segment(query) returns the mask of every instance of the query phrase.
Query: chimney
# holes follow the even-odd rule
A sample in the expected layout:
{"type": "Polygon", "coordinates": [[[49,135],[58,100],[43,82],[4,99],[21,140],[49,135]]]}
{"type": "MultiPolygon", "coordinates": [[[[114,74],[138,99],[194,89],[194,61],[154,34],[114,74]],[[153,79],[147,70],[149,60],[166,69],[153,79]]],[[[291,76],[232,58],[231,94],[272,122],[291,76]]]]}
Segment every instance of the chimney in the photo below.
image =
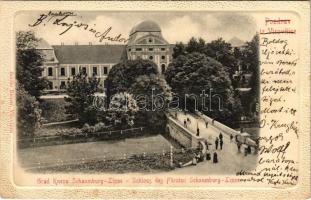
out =
{"type": "Polygon", "coordinates": [[[89,42],[90,47],[92,44],[92,42],[89,42]]]}
{"type": "Polygon", "coordinates": [[[61,42],[62,47],[64,44],[64,42],[61,42]]]}
{"type": "Polygon", "coordinates": [[[75,42],[75,45],[78,45],[78,42],[75,42]]]}

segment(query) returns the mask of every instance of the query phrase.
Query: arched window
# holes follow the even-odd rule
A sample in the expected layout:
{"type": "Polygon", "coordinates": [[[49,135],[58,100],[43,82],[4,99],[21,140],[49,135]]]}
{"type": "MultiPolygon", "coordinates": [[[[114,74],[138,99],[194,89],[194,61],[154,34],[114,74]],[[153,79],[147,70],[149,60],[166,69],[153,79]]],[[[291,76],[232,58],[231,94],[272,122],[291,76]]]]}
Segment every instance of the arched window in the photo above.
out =
{"type": "Polygon", "coordinates": [[[153,60],[153,56],[149,56],[149,59],[152,60],[153,60]]]}
{"type": "Polygon", "coordinates": [[[163,75],[166,69],[166,65],[164,64],[162,64],[161,67],[161,72],[163,75]]]}
{"type": "Polygon", "coordinates": [[[164,54],[163,56],[162,54],[161,59],[164,60],[165,58],[164,54]]]}

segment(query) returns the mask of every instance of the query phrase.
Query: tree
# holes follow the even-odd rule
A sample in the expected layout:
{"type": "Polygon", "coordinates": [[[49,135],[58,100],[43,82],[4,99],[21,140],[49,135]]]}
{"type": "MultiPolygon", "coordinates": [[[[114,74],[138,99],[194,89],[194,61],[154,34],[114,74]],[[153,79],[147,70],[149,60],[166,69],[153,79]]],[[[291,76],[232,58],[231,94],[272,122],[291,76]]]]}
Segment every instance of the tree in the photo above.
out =
{"type": "Polygon", "coordinates": [[[124,92],[120,93],[118,93],[112,96],[112,98],[110,102],[108,111],[104,111],[104,113],[102,113],[102,116],[105,116],[105,120],[110,124],[114,125],[114,127],[123,128],[131,127],[134,126],[135,115],[139,108],[138,107],[136,103],[136,101],[131,94],[124,92]]]}
{"type": "Polygon", "coordinates": [[[66,101],[70,103],[66,108],[67,113],[72,114],[77,116],[80,122],[85,123],[89,123],[94,124],[96,121],[96,109],[93,104],[94,97],[95,93],[98,89],[99,82],[100,80],[95,77],[87,77],[87,74],[81,73],[80,73],[75,76],[74,76],[72,81],[68,81],[67,93],[68,97],[65,98],[65,102],[66,101]]]}
{"type": "Polygon", "coordinates": [[[124,92],[132,85],[137,77],[141,75],[145,75],[156,74],[158,73],[157,68],[157,67],[152,61],[146,60],[139,59],[135,60],[131,60],[125,61],[115,65],[111,70],[107,78],[107,82],[108,84],[107,89],[107,93],[108,99],[112,96],[117,93],[124,92]]]}
{"type": "Polygon", "coordinates": [[[185,47],[182,43],[177,43],[173,49],[173,57],[175,60],[178,56],[183,55],[194,53],[199,53],[204,54],[216,60],[225,66],[225,70],[228,71],[231,79],[236,69],[238,64],[237,60],[234,55],[234,52],[232,48],[230,43],[225,42],[222,38],[209,42],[211,43],[206,43],[204,39],[200,38],[196,39],[197,38],[192,37],[189,41],[185,47]]]}
{"type": "MultiPolygon", "coordinates": [[[[259,84],[260,79],[259,68],[259,36],[257,33],[252,39],[251,41],[246,43],[245,47],[241,50],[242,56],[241,61],[241,65],[242,65],[244,69],[248,69],[248,70],[252,75],[251,80],[250,78],[249,86],[252,90],[248,93],[243,95],[242,102],[243,107],[244,107],[246,112],[248,112],[250,107],[251,106],[257,104],[259,100],[259,84]]],[[[256,107],[254,106],[252,111],[255,112],[256,107]]]]}
{"type": "Polygon", "coordinates": [[[192,37],[189,41],[186,47],[186,52],[188,53],[192,53],[196,52],[200,53],[204,53],[205,51],[206,46],[205,41],[204,39],[200,38],[197,40],[196,38],[192,37]]]}
{"type": "Polygon", "coordinates": [[[43,118],[41,116],[42,111],[39,107],[39,103],[36,99],[36,98],[32,96],[19,84],[17,84],[16,94],[17,100],[17,113],[18,111],[17,119],[18,135],[20,138],[27,137],[33,137],[35,129],[39,127],[42,123],[43,118]]]}
{"type": "Polygon", "coordinates": [[[27,92],[31,95],[37,98],[41,95],[41,91],[47,86],[47,80],[41,77],[43,69],[41,67],[43,62],[44,56],[40,51],[36,49],[39,39],[35,37],[34,33],[29,31],[26,32],[22,31],[18,31],[16,37],[16,77],[18,81],[27,92]]]}
{"type": "Polygon", "coordinates": [[[198,109],[203,111],[212,117],[217,118],[220,120],[224,121],[238,113],[240,105],[238,95],[234,92],[228,73],[223,65],[215,60],[200,53],[192,53],[184,56],[180,56],[173,60],[173,61],[169,66],[165,74],[166,80],[171,87],[173,92],[179,96],[182,108],[186,108],[190,110],[198,109]],[[216,93],[221,96],[222,100],[211,101],[211,106],[207,109],[203,109],[203,104],[208,102],[202,98],[203,93],[208,94],[211,89],[216,93]],[[222,104],[222,110],[219,109],[219,104],[222,104]]]}
{"type": "Polygon", "coordinates": [[[130,93],[134,95],[134,96],[137,101],[138,106],[140,109],[137,115],[136,119],[138,125],[150,127],[152,131],[159,131],[164,129],[166,124],[166,117],[165,113],[167,110],[169,102],[172,98],[170,88],[167,84],[165,80],[157,75],[152,74],[148,76],[146,75],[139,76],[132,85],[129,90],[130,93]]]}
{"type": "Polygon", "coordinates": [[[181,55],[185,55],[185,50],[186,52],[185,45],[181,42],[177,43],[174,45],[172,56],[173,58],[174,59],[181,55]]]}
{"type": "Polygon", "coordinates": [[[241,60],[242,66],[245,66],[252,74],[252,78],[250,82],[250,86],[252,89],[251,93],[256,96],[258,96],[259,80],[259,36],[257,33],[252,39],[251,41],[246,43],[245,47],[243,48],[242,53],[243,59],[241,60]]]}
{"type": "Polygon", "coordinates": [[[226,71],[228,71],[231,79],[237,67],[237,63],[238,64],[236,59],[234,56],[234,52],[230,43],[228,43],[221,38],[218,39],[206,44],[205,55],[209,56],[209,57],[213,58],[219,62],[224,66],[225,66],[226,71]]]}

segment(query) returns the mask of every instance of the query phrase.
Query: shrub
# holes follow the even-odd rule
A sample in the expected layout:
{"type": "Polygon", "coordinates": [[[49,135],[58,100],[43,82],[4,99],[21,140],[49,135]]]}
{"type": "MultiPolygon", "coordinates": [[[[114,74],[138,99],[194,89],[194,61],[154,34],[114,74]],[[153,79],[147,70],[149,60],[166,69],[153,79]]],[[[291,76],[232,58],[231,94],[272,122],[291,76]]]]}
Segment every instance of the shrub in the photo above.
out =
{"type": "Polygon", "coordinates": [[[17,124],[19,137],[30,137],[34,136],[34,130],[41,126],[42,121],[41,112],[42,112],[40,108],[39,109],[39,104],[35,97],[31,96],[22,86],[18,85],[17,86],[17,91],[16,95],[17,99],[17,107],[18,111],[17,124]]]}
{"type": "Polygon", "coordinates": [[[66,112],[65,108],[68,103],[66,103],[64,99],[47,99],[42,101],[40,104],[40,108],[42,109],[42,116],[45,120],[44,123],[53,122],[57,122],[64,121],[72,119],[72,116],[66,113],[66,112]]]}

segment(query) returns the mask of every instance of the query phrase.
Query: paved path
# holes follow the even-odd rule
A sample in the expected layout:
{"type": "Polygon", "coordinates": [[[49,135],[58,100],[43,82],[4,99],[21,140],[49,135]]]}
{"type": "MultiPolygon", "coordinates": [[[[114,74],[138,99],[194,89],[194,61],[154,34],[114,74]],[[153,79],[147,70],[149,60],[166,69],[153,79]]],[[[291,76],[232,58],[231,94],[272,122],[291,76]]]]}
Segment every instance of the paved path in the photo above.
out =
{"type": "Polygon", "coordinates": [[[178,112],[177,117],[178,121],[183,124],[185,119],[189,118],[192,123],[187,123],[187,128],[194,134],[196,134],[198,125],[200,132],[200,136],[208,140],[213,145],[209,145],[209,150],[211,153],[211,155],[216,151],[218,155],[218,163],[216,164],[212,163],[212,160],[200,163],[196,166],[192,166],[179,169],[173,171],[173,173],[182,174],[227,174],[225,173],[232,174],[242,169],[252,169],[255,167],[257,159],[257,155],[251,154],[246,156],[242,153],[238,153],[237,145],[234,141],[230,142],[230,136],[222,132],[224,144],[222,150],[220,150],[218,145],[218,150],[215,149],[215,140],[219,135],[221,131],[209,123],[207,128],[204,120],[195,116],[191,114],[186,114],[182,112],[178,112]]]}

